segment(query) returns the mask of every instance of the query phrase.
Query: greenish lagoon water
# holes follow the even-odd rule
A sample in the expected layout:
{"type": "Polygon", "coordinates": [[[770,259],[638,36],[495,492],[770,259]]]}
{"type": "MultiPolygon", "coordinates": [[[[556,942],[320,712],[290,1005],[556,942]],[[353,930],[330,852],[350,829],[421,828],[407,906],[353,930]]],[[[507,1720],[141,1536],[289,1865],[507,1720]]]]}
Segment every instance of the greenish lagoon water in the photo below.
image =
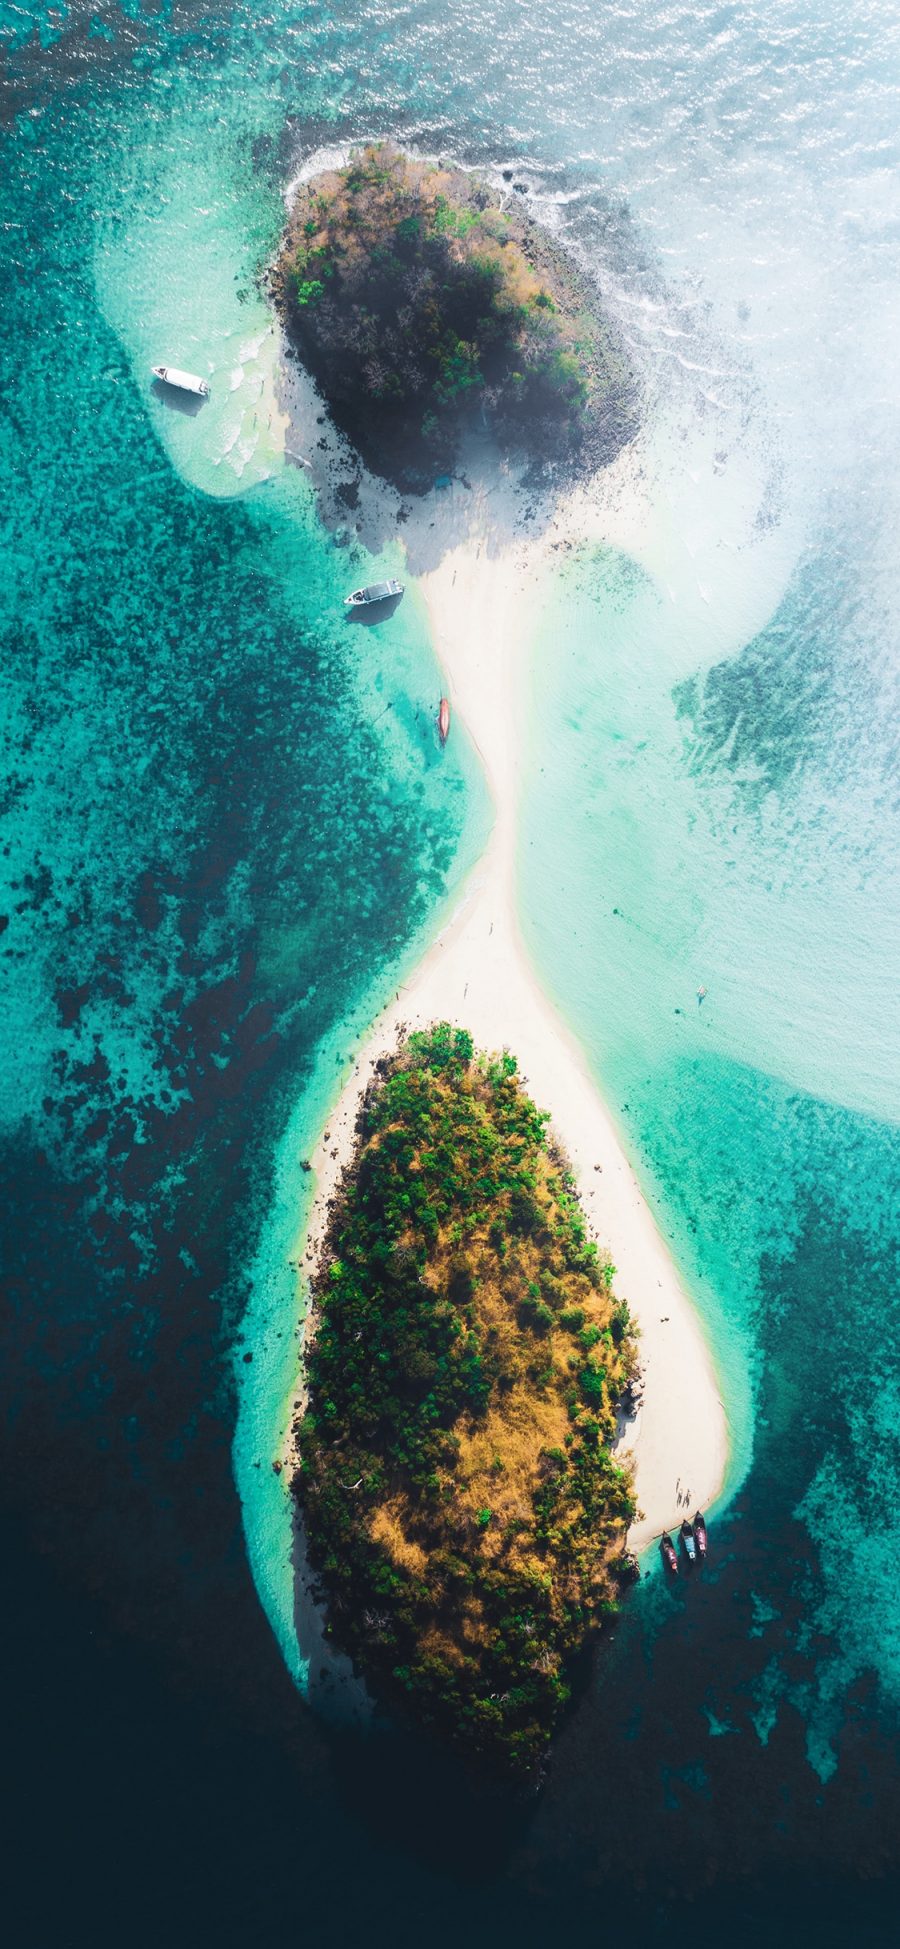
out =
{"type": "Polygon", "coordinates": [[[4,1455],[14,1941],[154,1942],[517,1940],[631,1925],[641,1938],[889,1939],[897,1868],[900,1464],[897,654],[898,25],[890,4],[652,8],[409,0],[367,7],[92,7],[1,10],[0,322],[4,1044],[0,1088],[4,1193],[4,1455]],[[523,928],[544,982],[582,1041],[714,1342],[735,1440],[707,1579],[673,1594],[651,1575],[601,1653],[537,1802],[501,1806],[388,1728],[360,1738],[310,1711],[293,1623],[283,1489],[269,1467],[295,1368],[296,1299],[288,1256],[303,1215],[306,1155],[384,991],[418,955],[484,839],[488,807],[473,753],[457,730],[442,759],[432,729],[440,676],[415,591],[377,631],[346,629],[339,600],[364,565],[352,536],[320,527],[303,472],[282,458],[271,324],[256,278],[278,239],[285,187],[310,154],[375,133],[506,171],[595,274],[640,373],[644,426],[609,512],[609,538],[563,560],[535,620],[519,882],[523,928]],[[212,401],[194,414],[158,397],[146,368],[160,358],[211,372],[212,401]]]}
{"type": "MultiPolygon", "coordinates": [[[[821,633],[836,627],[811,564],[801,563],[770,624],[735,657],[672,683],[665,638],[673,622],[658,588],[629,562],[609,551],[584,554],[566,577],[567,600],[545,616],[537,662],[533,782],[525,813],[521,880],[529,942],[546,980],[579,1033],[653,1193],[656,1210],[703,1309],[723,1381],[734,1443],[728,1486],[732,1495],[770,1443],[772,1366],[793,1350],[794,1372],[780,1380],[778,1420],[791,1449],[789,1510],[820,1555],[821,1582],[804,1623],[833,1635],[827,1656],[812,1664],[802,1689],[811,1758],[827,1777],[835,1763],[823,1729],[835,1725],[835,1687],[873,1671],[896,1700],[899,1640],[884,1606],[894,1581],[897,1436],[891,1373],[896,1320],[897,1135],[894,1111],[898,1065],[890,1006],[900,910],[892,849],[883,850],[890,740],[851,776],[832,752],[851,790],[838,796],[792,730],[805,705],[804,678],[820,690],[821,633]],[[856,1563],[865,1560],[867,1625],[839,1541],[846,1523],[856,1563]]],[[[782,1673],[774,1693],[792,1689],[782,1673]]]]}

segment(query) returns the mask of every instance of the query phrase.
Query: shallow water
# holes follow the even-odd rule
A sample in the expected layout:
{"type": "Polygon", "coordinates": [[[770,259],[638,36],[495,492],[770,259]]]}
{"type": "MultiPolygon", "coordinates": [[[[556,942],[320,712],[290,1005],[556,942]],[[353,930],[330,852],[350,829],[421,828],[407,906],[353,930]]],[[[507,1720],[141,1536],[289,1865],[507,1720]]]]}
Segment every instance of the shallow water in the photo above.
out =
{"type": "Polygon", "coordinates": [[[898,1489],[897,945],[897,151],[900,24],[891,5],[647,7],[413,5],[371,7],[0,12],[4,39],[2,381],[5,1036],[0,1112],[7,1208],[4,1502],[9,1516],[12,1821],[21,1871],[16,1940],[121,1938],[242,1942],[299,1933],[528,1940],[638,1914],[645,1941],[662,1932],[844,1930],[882,1941],[896,1856],[900,1609],[893,1570],[898,1489]],[[563,1736],[541,1801],[516,1809],[467,1798],[443,1764],[380,1733],[362,1742],[316,1720],[298,1693],[280,1484],[269,1466],[292,1380],[297,1302],[288,1257],[302,1218],[302,1162],[383,988],[418,951],[484,837],[486,798],[463,738],[438,762],[431,717],[440,679],[414,598],[377,632],[344,630],[338,601],[359,562],[319,527],[302,471],[283,463],[271,333],[254,277],[277,241],[284,185],[312,150],[373,131],[512,172],[597,275],[641,373],[645,429],[611,496],[607,537],[563,563],[535,623],[533,732],[522,818],[522,921],[546,983],[580,1036],[709,1326],[734,1427],[733,1471],[707,1580],[674,1596],[646,1581],[563,1736]],[[146,367],[158,357],[212,372],[213,400],[194,417],[155,396],[146,367]],[[687,1900],[715,1880],[715,1916],[687,1900]],[[48,1827],[59,1875],[41,1871],[48,1827]]]}

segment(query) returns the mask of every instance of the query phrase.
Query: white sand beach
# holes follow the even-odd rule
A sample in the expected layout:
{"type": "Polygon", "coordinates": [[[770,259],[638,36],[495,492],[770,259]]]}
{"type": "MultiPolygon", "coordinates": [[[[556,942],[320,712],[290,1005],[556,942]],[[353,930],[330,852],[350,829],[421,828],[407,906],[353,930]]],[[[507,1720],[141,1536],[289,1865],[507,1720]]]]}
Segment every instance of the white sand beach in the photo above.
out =
{"type": "Polygon", "coordinates": [[[708,1506],[722,1487],[728,1452],[726,1420],[713,1363],[700,1324],[575,1040],[536,981],[520,936],[516,912],[516,834],[523,728],[527,707],[527,654],[538,589],[554,548],[582,539],[584,514],[561,503],[539,531],[521,524],[522,506],[509,482],[488,470],[474,488],[430,496],[405,535],[412,570],[424,554],[418,585],[428,606],[446,696],[477,747],[497,814],[488,845],[441,935],[381,1017],[332,1114],[312,1160],[316,1184],[311,1230],[300,1255],[307,1276],[320,1247],[335,1185],[352,1150],[358,1105],[380,1055],[395,1046],[399,1032],[445,1018],[468,1028],[479,1048],[512,1050],[536,1102],[551,1113],[552,1126],[576,1173],[588,1222],[616,1267],[615,1287],[640,1327],[645,1401],[621,1440],[635,1458],[640,1511],[629,1540],[637,1551],[697,1505],[708,1506]]]}

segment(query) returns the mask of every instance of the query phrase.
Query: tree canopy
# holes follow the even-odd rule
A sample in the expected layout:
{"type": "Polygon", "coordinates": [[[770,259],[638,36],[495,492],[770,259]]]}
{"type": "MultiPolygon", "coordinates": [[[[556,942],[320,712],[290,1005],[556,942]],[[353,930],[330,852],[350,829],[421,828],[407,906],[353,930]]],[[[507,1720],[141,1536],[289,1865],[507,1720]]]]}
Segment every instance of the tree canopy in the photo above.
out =
{"type": "Polygon", "coordinates": [[[335,1635],[378,1689],[462,1746],[506,1770],[526,1772],[538,1761],[569,1693],[571,1659],[615,1606],[627,1565],[624,1537],[635,1510],[630,1472],[612,1454],[616,1401],[635,1366],[635,1345],[626,1307],[612,1296],[612,1270],[589,1239],[571,1176],[548,1140],[546,1119],[524,1091],[512,1056],[476,1057],[467,1032],[442,1024],[403,1043],[366,1097],[356,1155],[345,1177],[314,1286],[308,1404],[299,1427],[299,1464],[295,1484],[335,1635]]]}
{"type": "Polygon", "coordinates": [[[386,143],[357,152],[344,169],[315,179],[301,188],[275,281],[289,331],[339,423],[374,470],[403,484],[425,484],[453,462],[461,430],[478,415],[504,443],[536,456],[577,449],[591,408],[607,401],[617,382],[616,361],[571,267],[548,245],[535,251],[536,230],[518,211],[500,210],[479,179],[412,159],[386,143]]]}

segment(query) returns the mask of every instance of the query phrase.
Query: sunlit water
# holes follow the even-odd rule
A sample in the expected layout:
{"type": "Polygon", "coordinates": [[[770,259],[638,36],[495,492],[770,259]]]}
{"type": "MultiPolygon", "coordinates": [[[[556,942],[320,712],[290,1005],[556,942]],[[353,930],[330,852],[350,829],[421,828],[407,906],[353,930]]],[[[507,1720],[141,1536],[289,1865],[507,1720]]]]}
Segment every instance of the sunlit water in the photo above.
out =
{"type": "MultiPolygon", "coordinates": [[[[2,1113],[12,1307],[6,1389],[13,1434],[3,1487],[21,1539],[23,1632],[14,1667],[51,1694],[74,1751],[100,1738],[89,1678],[96,1631],[114,1649],[146,1830],[166,1834],[169,1803],[148,1756],[157,1735],[197,1801],[255,1832],[258,1784],[272,1858],[255,1906],[222,1902],[218,1939],[266,1939],[294,1903],[296,1831],[319,1836],[307,1901],[353,1940],[371,1918],[342,1885],[348,1852],[377,1904],[401,1865],[437,1937],[471,1907],[522,1932],[551,1898],[579,1925],[621,1880],[622,1821],[635,1836],[654,1918],[697,1860],[724,1884],[741,1875],[740,1913],[762,1912],[768,1875],[850,1877],[896,1865],[900,1599],[893,1570],[900,1488],[897,962],[897,170],[900,22],[890,5],[651,8],[427,6],[54,16],[5,7],[9,91],[0,198],[4,234],[2,407],[5,1018],[2,1113]],[[271,322],[255,276],[278,240],[284,185],[313,149],[372,132],[509,170],[596,274],[640,373],[645,423],[607,514],[609,538],[566,559],[535,616],[532,731],[520,842],[522,922],[544,980],[580,1036],[704,1315],[735,1433],[730,1491],[707,1584],[670,1600],[654,1577],[641,1590],[567,1731],[541,1803],[476,1866],[464,1845],[449,1864],[406,1804],[401,1835],[380,1812],[403,1771],[376,1741],[344,1761],[284,1673],[302,1677],[292,1626],[282,1487],[270,1468],[295,1369],[293,1248],[303,1217],[306,1155],[388,981],[419,952],[485,835],[485,794],[463,737],[439,760],[431,720],[440,678],[415,598],[376,632],[344,630],[339,599],[358,566],[351,537],[321,530],[302,471],[283,458],[271,322]],[[156,397],[146,368],[159,358],[209,373],[214,397],[194,416],[156,397]],[[225,1758],[186,1719],[183,1697],[212,1697],[225,1758]]],[[[111,1730],[80,1792],[106,1823],[117,1818],[106,1781],[125,1762],[111,1730]]],[[[206,1904],[228,1823],[209,1819],[191,1865],[206,1904]]],[[[41,1742],[23,1717],[21,1753],[41,1742]]]]}

